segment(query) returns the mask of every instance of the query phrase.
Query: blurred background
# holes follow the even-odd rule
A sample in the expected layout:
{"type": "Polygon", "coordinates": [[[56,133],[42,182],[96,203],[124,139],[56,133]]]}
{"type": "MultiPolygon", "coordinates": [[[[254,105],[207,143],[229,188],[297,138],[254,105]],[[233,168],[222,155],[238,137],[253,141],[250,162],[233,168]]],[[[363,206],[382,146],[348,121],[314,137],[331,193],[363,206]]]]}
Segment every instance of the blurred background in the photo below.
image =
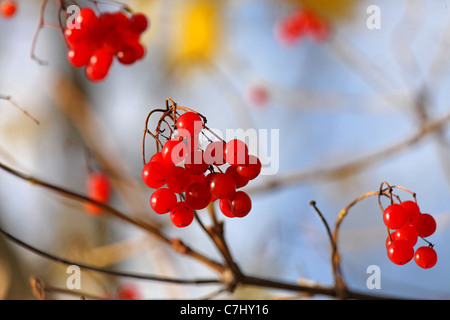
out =
{"type": "MultiPolygon", "coordinates": [[[[165,108],[165,99],[169,98],[206,116],[210,127],[223,131],[236,128],[279,129],[279,169],[276,175],[261,176],[245,187],[254,202],[251,213],[243,219],[225,219],[225,233],[236,262],[246,273],[293,283],[305,279],[325,285],[333,285],[329,243],[325,228],[308,202],[314,199],[330,225],[334,226],[340,210],[363,193],[378,190],[382,180],[415,191],[420,208],[436,217],[437,231],[430,239],[438,254],[438,264],[432,269],[422,270],[413,261],[401,267],[388,261],[385,248],[386,232],[376,197],[367,198],[351,209],[342,226],[339,242],[344,279],[349,288],[363,292],[408,298],[445,299],[450,298],[449,255],[450,179],[448,61],[450,29],[448,0],[369,1],[247,0],[131,0],[125,3],[135,11],[146,13],[152,24],[141,39],[148,50],[145,58],[129,67],[114,63],[107,80],[94,84],[85,78],[83,69],[74,68],[66,61],[67,47],[60,29],[50,26],[58,23],[56,1],[49,1],[43,17],[49,26],[42,28],[36,43],[35,55],[48,63],[42,66],[30,57],[33,39],[40,20],[41,0],[18,0],[18,13],[11,19],[0,19],[0,94],[9,95],[40,121],[37,125],[6,101],[0,100],[0,162],[33,177],[84,195],[89,166],[110,173],[113,184],[112,206],[130,215],[158,225],[170,237],[177,237],[207,256],[220,260],[220,254],[197,223],[183,229],[174,228],[167,216],[157,216],[147,203],[152,191],[141,182],[142,160],[142,137],[146,116],[153,108],[165,108]],[[305,36],[291,45],[284,44],[275,31],[277,24],[299,8],[308,8],[326,20],[330,27],[330,35],[324,42],[305,36]],[[369,265],[379,265],[381,272],[381,290],[369,290],[366,286],[369,265]],[[369,30],[367,8],[375,3],[380,9],[380,29],[369,30]]],[[[92,216],[86,213],[82,204],[26,182],[2,171],[0,175],[0,223],[3,229],[38,248],[58,256],[110,269],[185,278],[211,278],[217,275],[193,259],[180,255],[145,232],[108,215],[92,216]]],[[[37,256],[0,237],[0,299],[34,299],[29,283],[29,276],[39,276],[50,286],[65,288],[68,275],[65,266],[37,256]]],[[[141,299],[203,298],[219,287],[208,285],[173,285],[108,276],[82,270],[81,290],[97,296],[115,296],[121,285],[134,285],[141,299]]],[[[217,298],[250,298],[290,296],[292,292],[245,287],[217,298]]],[[[118,11],[119,5],[105,1],[99,7],[104,11],[118,11]]],[[[67,294],[49,293],[47,298],[66,299],[78,298],[67,294]]],[[[147,158],[155,152],[155,145],[149,142],[146,147],[147,158]]],[[[80,5],[94,7],[92,2],[79,0],[80,5]]],[[[410,194],[399,192],[402,199],[410,199],[410,194]]],[[[208,222],[207,214],[199,213],[208,222]]]]}

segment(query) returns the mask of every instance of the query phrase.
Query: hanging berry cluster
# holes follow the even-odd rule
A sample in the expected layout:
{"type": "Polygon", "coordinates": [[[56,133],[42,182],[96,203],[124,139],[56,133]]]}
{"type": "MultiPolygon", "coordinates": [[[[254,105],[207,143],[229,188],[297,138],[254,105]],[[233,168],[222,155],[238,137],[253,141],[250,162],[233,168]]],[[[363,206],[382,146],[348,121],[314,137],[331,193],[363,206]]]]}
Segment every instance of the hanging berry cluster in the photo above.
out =
{"type": "Polygon", "coordinates": [[[425,239],[433,234],[436,230],[436,221],[430,214],[422,213],[420,208],[416,201],[409,200],[397,203],[394,203],[394,195],[391,194],[391,204],[383,210],[383,220],[388,230],[388,235],[386,241],[387,254],[389,259],[394,263],[398,265],[403,265],[414,259],[418,266],[425,269],[432,268],[437,262],[437,255],[431,243],[425,239]],[[423,239],[429,245],[425,246],[421,246],[415,250],[414,247],[417,243],[419,237],[423,239]]]}
{"type": "Polygon", "coordinates": [[[157,151],[146,164],[145,160],[145,153],[143,149],[144,165],[142,176],[144,183],[150,188],[155,189],[150,198],[150,205],[157,214],[163,214],[170,213],[170,217],[173,224],[178,227],[185,227],[191,224],[195,215],[195,210],[203,209],[218,199],[220,211],[228,218],[245,217],[251,211],[252,201],[246,192],[237,189],[244,187],[249,181],[254,179],[260,174],[262,166],[257,156],[250,155],[246,143],[238,139],[234,139],[227,142],[220,140],[213,141],[208,135],[214,134],[206,126],[206,118],[194,111],[179,105],[168,99],[166,109],[155,109],[147,116],[143,145],[145,146],[145,134],[149,134],[157,141],[157,151]],[[156,128],[156,134],[151,133],[147,128],[150,115],[158,111],[163,113],[156,128]],[[160,139],[164,130],[160,129],[163,123],[167,125],[170,131],[170,135],[163,144],[160,139]],[[200,136],[204,137],[207,142],[207,146],[203,150],[200,144],[200,136]],[[170,126],[168,121],[172,121],[174,125],[170,126]]]}
{"type": "Polygon", "coordinates": [[[14,0],[1,0],[0,3],[0,16],[6,19],[12,18],[15,14],[17,10],[17,2],[14,0]]]}
{"type": "Polygon", "coordinates": [[[106,78],[113,63],[115,56],[120,63],[126,65],[130,65],[141,59],[145,56],[146,50],[144,46],[140,43],[140,38],[143,32],[147,30],[149,23],[147,17],[143,14],[139,13],[128,15],[122,12],[104,12],[97,16],[95,12],[90,8],[81,8],[73,23],[66,26],[64,32],[65,38],[69,48],[67,55],[69,62],[76,67],[85,67],[85,73],[87,78],[94,82],[102,81],[106,78]]]}
{"type": "Polygon", "coordinates": [[[330,28],[326,20],[310,10],[303,8],[301,8],[294,11],[290,14],[279,21],[275,26],[275,36],[280,43],[287,46],[291,46],[296,44],[304,37],[310,36],[315,40],[319,42],[325,41],[329,36],[330,28]]]}

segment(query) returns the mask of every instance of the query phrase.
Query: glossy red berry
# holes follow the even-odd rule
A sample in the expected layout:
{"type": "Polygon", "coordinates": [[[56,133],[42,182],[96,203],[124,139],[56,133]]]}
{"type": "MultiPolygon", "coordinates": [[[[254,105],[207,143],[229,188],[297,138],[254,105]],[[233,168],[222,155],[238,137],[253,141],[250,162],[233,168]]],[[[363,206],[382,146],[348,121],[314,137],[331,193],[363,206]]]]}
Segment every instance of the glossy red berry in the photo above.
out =
{"type": "Polygon", "coordinates": [[[418,234],[414,226],[413,226],[409,224],[404,224],[403,226],[391,234],[392,239],[397,240],[405,240],[413,246],[417,243],[418,238],[418,234]]]}
{"type": "Polygon", "coordinates": [[[164,214],[169,212],[174,209],[177,203],[177,199],[175,193],[172,191],[166,188],[161,188],[155,191],[154,191],[150,198],[150,204],[153,210],[158,214],[164,214]]]}
{"type": "Polygon", "coordinates": [[[86,7],[82,8],[81,8],[78,14],[75,19],[75,24],[74,28],[77,29],[84,29],[86,30],[95,27],[99,20],[95,12],[95,11],[90,8],[86,7]]]}
{"type": "Polygon", "coordinates": [[[238,165],[236,170],[238,174],[248,180],[252,180],[259,176],[260,173],[262,168],[262,165],[258,157],[251,155],[248,156],[247,164],[238,165]]]}
{"type": "Polygon", "coordinates": [[[184,166],[189,173],[193,175],[197,175],[202,174],[207,170],[209,166],[204,160],[204,158],[203,151],[199,150],[196,151],[188,153],[185,159],[184,166]]]}
{"type": "Polygon", "coordinates": [[[431,247],[422,246],[417,249],[414,255],[414,259],[417,265],[422,268],[426,269],[431,268],[435,266],[437,262],[437,255],[434,249],[431,247]]]}
{"type": "Polygon", "coordinates": [[[176,166],[175,166],[170,170],[169,175],[169,177],[167,183],[167,187],[171,190],[176,193],[181,193],[185,192],[188,187],[191,183],[191,176],[184,167],[176,166]]]}
{"type": "Polygon", "coordinates": [[[162,152],[163,159],[168,163],[171,164],[175,164],[175,165],[180,163],[184,160],[187,155],[187,148],[185,144],[183,142],[181,138],[174,138],[169,140],[165,143],[163,148],[161,152],[162,152]]]}
{"type": "Polygon", "coordinates": [[[237,166],[229,166],[226,171],[225,173],[231,175],[233,178],[236,184],[236,188],[238,189],[243,187],[247,185],[249,181],[249,180],[244,177],[237,172],[237,166]]]}
{"type": "Polygon", "coordinates": [[[161,187],[167,183],[168,177],[167,167],[161,163],[157,161],[149,162],[144,166],[142,173],[142,178],[144,183],[150,188],[157,189],[161,187]]]}
{"type": "Polygon", "coordinates": [[[435,219],[429,214],[423,213],[425,214],[421,214],[414,220],[413,224],[417,232],[419,237],[426,237],[430,236],[436,231],[436,227],[437,227],[435,219]]]}
{"type": "Polygon", "coordinates": [[[91,58],[93,51],[92,52],[92,47],[88,44],[84,42],[83,42],[76,44],[68,51],[67,56],[68,60],[72,65],[76,67],[80,67],[84,66],[88,64],[91,58]]]}
{"type": "Polygon", "coordinates": [[[225,173],[216,173],[211,177],[211,181],[209,183],[211,195],[219,199],[230,198],[236,191],[236,184],[232,176],[225,173]]]}
{"type": "Polygon", "coordinates": [[[209,143],[206,147],[204,153],[204,159],[207,164],[215,165],[219,166],[224,164],[225,162],[225,151],[226,145],[224,142],[220,141],[216,141],[209,143]]]}
{"type": "Polygon", "coordinates": [[[387,247],[387,253],[390,260],[394,263],[398,265],[403,265],[407,263],[414,258],[414,249],[412,245],[407,241],[403,240],[393,240],[391,244],[387,247]]]}
{"type": "Polygon", "coordinates": [[[237,191],[232,197],[228,199],[229,209],[230,213],[235,217],[237,217],[241,218],[246,216],[250,212],[252,207],[252,203],[251,199],[248,195],[248,194],[242,191],[237,191]]]}
{"type": "Polygon", "coordinates": [[[13,17],[15,14],[17,10],[17,2],[14,0],[4,0],[0,2],[0,12],[1,16],[8,19],[13,17]]]}
{"type": "Polygon", "coordinates": [[[237,165],[246,164],[248,160],[248,148],[246,144],[241,140],[237,139],[233,139],[226,143],[225,150],[225,159],[228,164],[233,165],[237,165]]]}
{"type": "Polygon", "coordinates": [[[209,188],[205,184],[201,183],[194,183],[189,186],[186,191],[185,196],[185,201],[188,206],[193,209],[198,210],[206,208],[209,204],[211,200],[211,194],[209,188]]]}
{"type": "Polygon", "coordinates": [[[134,63],[138,60],[138,53],[134,47],[127,45],[129,46],[125,46],[118,51],[117,56],[119,62],[125,65],[130,65],[134,63]]]}
{"type": "Polygon", "coordinates": [[[384,224],[390,229],[397,229],[403,226],[403,225],[406,221],[407,218],[407,214],[404,208],[398,204],[392,204],[389,206],[384,210],[383,217],[384,224]]]}
{"type": "Polygon", "coordinates": [[[230,218],[235,218],[231,212],[230,210],[230,206],[229,199],[220,199],[219,204],[220,211],[227,217],[230,218]]]}
{"type": "MultiPolygon", "coordinates": [[[[196,175],[190,175],[190,184],[199,183],[203,183],[201,184],[207,185],[206,182],[206,176],[203,174],[200,174],[196,175]]],[[[208,187],[209,189],[209,186],[208,187]]]]}
{"type": "Polygon", "coordinates": [[[421,213],[420,209],[416,202],[412,201],[405,201],[399,204],[406,210],[407,219],[407,222],[412,223],[421,213]]]}
{"type": "Polygon", "coordinates": [[[187,205],[184,201],[182,201],[177,203],[174,209],[170,212],[170,216],[172,223],[176,226],[180,228],[186,227],[191,224],[193,220],[195,215],[194,210],[187,205]]]}
{"type": "Polygon", "coordinates": [[[146,31],[149,25],[149,22],[147,18],[144,14],[140,13],[136,13],[131,16],[130,21],[130,26],[131,30],[135,33],[140,34],[146,31]]]}
{"type": "Polygon", "coordinates": [[[176,127],[179,132],[181,136],[191,138],[198,135],[200,133],[203,128],[203,121],[202,119],[197,113],[193,112],[186,112],[181,115],[176,122],[176,127]]]}
{"type": "Polygon", "coordinates": [[[105,79],[113,62],[113,54],[107,49],[102,48],[94,51],[86,67],[85,72],[87,78],[92,81],[95,82],[101,81],[105,79]]]}

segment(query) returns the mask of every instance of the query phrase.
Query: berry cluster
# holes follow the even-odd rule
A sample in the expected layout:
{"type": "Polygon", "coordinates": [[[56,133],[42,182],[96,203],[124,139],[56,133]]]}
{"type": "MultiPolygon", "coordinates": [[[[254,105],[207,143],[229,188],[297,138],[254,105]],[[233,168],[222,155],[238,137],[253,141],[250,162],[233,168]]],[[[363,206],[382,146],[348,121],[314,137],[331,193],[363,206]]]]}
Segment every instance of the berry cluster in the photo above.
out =
{"type": "Polygon", "coordinates": [[[14,0],[4,0],[0,1],[0,15],[4,18],[8,19],[13,17],[15,14],[17,10],[17,2],[14,0]]]}
{"type": "MultiPolygon", "coordinates": [[[[86,184],[86,188],[87,196],[92,199],[98,202],[103,203],[107,203],[109,200],[111,195],[112,189],[108,176],[101,172],[92,172],[88,177],[86,184]]],[[[85,210],[89,213],[96,216],[102,214],[103,212],[102,208],[94,204],[90,203],[85,203],[85,210]]]]}
{"type": "Polygon", "coordinates": [[[278,22],[275,26],[275,36],[280,43],[287,46],[295,45],[301,38],[310,35],[315,41],[322,42],[328,38],[330,31],[329,25],[324,19],[308,9],[301,8],[294,11],[289,15],[278,22]]]}
{"type": "Polygon", "coordinates": [[[422,213],[416,202],[412,201],[405,201],[398,204],[394,203],[388,206],[383,213],[383,220],[387,228],[394,231],[390,232],[386,240],[387,254],[390,260],[394,263],[399,265],[403,265],[414,259],[417,265],[425,269],[433,267],[437,261],[437,255],[431,244],[428,246],[422,246],[415,250],[414,247],[418,241],[418,237],[425,238],[432,235],[436,229],[436,221],[430,214],[422,213]]]}
{"type": "Polygon", "coordinates": [[[95,12],[89,8],[82,8],[76,17],[74,23],[66,26],[64,33],[69,49],[67,56],[70,63],[76,67],[85,67],[85,73],[87,78],[93,82],[97,82],[105,79],[107,75],[115,57],[121,63],[125,65],[129,65],[145,57],[146,49],[140,42],[140,36],[148,28],[149,22],[145,15],[138,13],[128,16],[124,13],[120,12],[105,12],[97,16],[95,12]]]}
{"type": "Polygon", "coordinates": [[[250,211],[253,203],[247,193],[238,190],[254,179],[260,174],[262,166],[260,161],[256,156],[248,154],[248,147],[243,141],[236,139],[230,140],[229,142],[208,140],[208,144],[203,151],[200,146],[199,137],[204,127],[204,122],[201,116],[195,112],[189,111],[179,116],[175,124],[178,133],[163,144],[162,150],[153,155],[142,171],[142,177],[145,184],[155,190],[150,197],[150,205],[157,214],[165,214],[170,212],[170,217],[173,224],[178,227],[186,227],[194,220],[195,210],[203,209],[218,199],[221,212],[228,217],[245,217],[250,211]]]}

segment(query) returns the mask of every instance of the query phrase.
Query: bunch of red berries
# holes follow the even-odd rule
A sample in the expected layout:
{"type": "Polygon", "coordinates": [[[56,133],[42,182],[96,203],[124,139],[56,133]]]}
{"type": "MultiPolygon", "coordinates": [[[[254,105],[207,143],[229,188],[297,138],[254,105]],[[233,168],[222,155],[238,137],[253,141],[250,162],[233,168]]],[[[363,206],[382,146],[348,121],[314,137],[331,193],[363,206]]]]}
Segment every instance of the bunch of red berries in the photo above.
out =
{"type": "Polygon", "coordinates": [[[178,133],[164,143],[161,151],[156,153],[143,168],[142,177],[145,184],[155,190],[150,197],[150,205],[157,214],[165,214],[170,212],[170,217],[173,224],[178,227],[185,227],[191,224],[195,215],[195,210],[205,209],[210,203],[219,200],[220,211],[227,217],[245,217],[250,211],[253,203],[247,193],[238,190],[254,179],[260,174],[262,166],[260,160],[256,156],[248,154],[248,147],[243,141],[236,139],[226,142],[209,140],[205,150],[200,147],[199,136],[204,128],[203,118],[197,112],[187,111],[177,118],[175,124],[178,133]]]}
{"type": "Polygon", "coordinates": [[[431,236],[436,230],[436,221],[430,214],[422,213],[416,202],[412,201],[405,201],[398,204],[394,203],[388,206],[383,213],[383,220],[387,228],[394,231],[390,232],[386,240],[387,254],[390,260],[394,263],[399,265],[403,265],[414,259],[417,265],[425,269],[433,267],[437,261],[437,255],[431,243],[427,246],[422,246],[415,250],[414,249],[419,237],[424,238],[431,236]]]}
{"type": "Polygon", "coordinates": [[[102,81],[107,76],[115,56],[120,63],[126,65],[130,65],[141,59],[145,56],[146,50],[144,46],[140,43],[140,38],[143,32],[147,30],[149,24],[148,20],[144,14],[138,13],[129,16],[122,12],[105,12],[97,16],[95,12],[89,8],[82,8],[76,17],[73,24],[68,24],[65,29],[64,33],[69,49],[67,56],[70,63],[76,67],[85,67],[85,73],[87,78],[94,82],[102,81]]]}
{"type": "Polygon", "coordinates": [[[303,37],[310,35],[315,41],[322,42],[328,38],[330,31],[329,26],[325,19],[324,19],[308,9],[301,8],[294,11],[289,15],[278,22],[275,26],[275,36],[280,43],[287,46],[291,46],[295,44],[303,37]]]}
{"type": "Polygon", "coordinates": [[[4,18],[8,19],[13,17],[15,14],[17,10],[17,2],[14,0],[4,0],[0,1],[0,15],[4,18]]]}

